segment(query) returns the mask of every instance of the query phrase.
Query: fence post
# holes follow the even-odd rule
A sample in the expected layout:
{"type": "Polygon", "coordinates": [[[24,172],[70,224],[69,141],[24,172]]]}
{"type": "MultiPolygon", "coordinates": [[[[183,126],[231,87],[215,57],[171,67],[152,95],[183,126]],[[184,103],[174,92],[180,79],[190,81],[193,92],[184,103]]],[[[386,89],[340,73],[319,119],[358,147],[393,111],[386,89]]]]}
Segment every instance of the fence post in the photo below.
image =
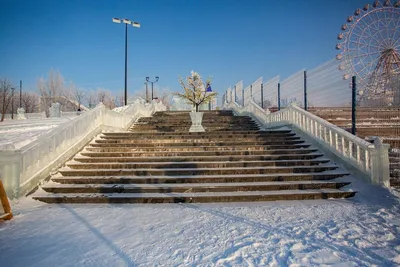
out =
{"type": "Polygon", "coordinates": [[[245,88],[242,88],[242,100],[243,108],[245,105],[244,92],[245,88]]]}
{"type": "Polygon", "coordinates": [[[351,133],[354,135],[356,135],[356,76],[353,76],[352,79],[352,126],[351,133]]]}
{"type": "Polygon", "coordinates": [[[307,98],[307,71],[304,71],[304,108],[307,112],[308,107],[307,98]]]}
{"type": "Polygon", "coordinates": [[[264,101],[263,96],[264,98],[263,93],[263,83],[261,83],[261,106],[264,110],[264,101]]]}
{"type": "Polygon", "coordinates": [[[280,92],[280,83],[278,83],[278,110],[282,109],[281,108],[280,92]]]}
{"type": "Polygon", "coordinates": [[[254,101],[252,91],[252,85],[250,85],[250,99],[254,101]]]}

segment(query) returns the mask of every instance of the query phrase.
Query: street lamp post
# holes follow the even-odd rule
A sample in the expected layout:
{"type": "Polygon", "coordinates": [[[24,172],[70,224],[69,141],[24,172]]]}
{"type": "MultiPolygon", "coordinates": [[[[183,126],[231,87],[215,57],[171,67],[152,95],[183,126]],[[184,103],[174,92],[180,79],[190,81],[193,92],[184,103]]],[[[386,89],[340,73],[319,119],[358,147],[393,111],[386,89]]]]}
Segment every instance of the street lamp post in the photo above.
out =
{"type": "Polygon", "coordinates": [[[155,78],[155,81],[150,81],[148,76],[147,78],[146,76],[146,81],[151,83],[152,87],[152,95],[151,99],[153,100],[154,99],[153,88],[153,84],[157,82],[158,82],[159,78],[157,75],[155,78]]]}
{"type": "Polygon", "coordinates": [[[22,80],[20,80],[20,108],[22,108],[22,80]]]}
{"type": "Polygon", "coordinates": [[[121,22],[125,23],[125,84],[124,95],[125,101],[124,99],[125,105],[127,105],[127,40],[128,28],[128,24],[133,26],[134,27],[140,28],[140,23],[131,21],[128,19],[124,19],[114,18],[111,20],[115,23],[121,23],[121,22]]]}
{"type": "Polygon", "coordinates": [[[147,81],[144,83],[146,87],[145,97],[146,99],[146,103],[150,102],[148,100],[148,82],[147,81]]]}
{"type": "Polygon", "coordinates": [[[12,90],[11,107],[12,109],[11,112],[11,118],[14,119],[13,116],[14,118],[14,94],[15,88],[13,87],[11,88],[12,90]]]}

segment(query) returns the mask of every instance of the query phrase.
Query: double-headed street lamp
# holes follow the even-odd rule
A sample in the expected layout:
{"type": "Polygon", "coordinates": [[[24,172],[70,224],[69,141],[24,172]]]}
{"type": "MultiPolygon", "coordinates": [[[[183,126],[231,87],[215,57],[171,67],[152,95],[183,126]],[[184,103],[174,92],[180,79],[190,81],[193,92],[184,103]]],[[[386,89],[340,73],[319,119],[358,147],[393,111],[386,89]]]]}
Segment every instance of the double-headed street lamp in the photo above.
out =
{"type": "Polygon", "coordinates": [[[128,19],[124,19],[114,18],[111,20],[115,23],[121,23],[121,22],[125,23],[125,87],[124,91],[125,105],[127,105],[127,35],[128,25],[132,25],[134,27],[140,28],[140,23],[131,21],[128,19]]]}
{"type": "Polygon", "coordinates": [[[154,99],[153,90],[153,84],[156,82],[158,82],[159,78],[157,75],[155,78],[155,81],[151,81],[150,82],[149,77],[146,77],[146,81],[151,83],[152,87],[152,99],[151,97],[152,101],[154,99]]]}

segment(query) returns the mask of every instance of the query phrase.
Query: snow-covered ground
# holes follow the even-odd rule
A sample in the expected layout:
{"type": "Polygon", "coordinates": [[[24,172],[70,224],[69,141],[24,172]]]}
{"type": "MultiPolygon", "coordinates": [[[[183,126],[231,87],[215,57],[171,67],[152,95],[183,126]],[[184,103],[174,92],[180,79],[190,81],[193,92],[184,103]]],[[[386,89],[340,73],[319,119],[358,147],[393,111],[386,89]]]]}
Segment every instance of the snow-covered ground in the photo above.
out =
{"type": "Polygon", "coordinates": [[[352,189],[360,191],[355,198],[344,200],[292,201],[253,203],[201,204],[97,205],[52,205],[34,201],[28,197],[12,203],[15,216],[13,220],[0,223],[0,266],[195,266],[400,266],[400,218],[399,199],[386,189],[369,185],[350,177],[353,182],[352,189]]]}
{"type": "MultiPolygon", "coordinates": [[[[359,191],[355,198],[340,200],[292,201],[253,203],[198,204],[114,205],[51,205],[35,201],[28,197],[12,202],[14,217],[11,221],[0,222],[0,266],[164,266],[400,266],[400,199],[386,189],[369,185],[353,177],[343,177],[354,182],[349,188],[359,191]]],[[[0,146],[11,143],[19,147],[58,126],[64,121],[53,122],[47,121],[41,124],[24,121],[12,126],[5,123],[0,125],[0,146]]]]}
{"type": "Polygon", "coordinates": [[[52,130],[57,127],[61,124],[70,120],[75,117],[60,117],[62,118],[57,118],[22,120],[5,120],[4,122],[0,122],[0,149],[18,149],[32,142],[42,135],[52,130]]]}

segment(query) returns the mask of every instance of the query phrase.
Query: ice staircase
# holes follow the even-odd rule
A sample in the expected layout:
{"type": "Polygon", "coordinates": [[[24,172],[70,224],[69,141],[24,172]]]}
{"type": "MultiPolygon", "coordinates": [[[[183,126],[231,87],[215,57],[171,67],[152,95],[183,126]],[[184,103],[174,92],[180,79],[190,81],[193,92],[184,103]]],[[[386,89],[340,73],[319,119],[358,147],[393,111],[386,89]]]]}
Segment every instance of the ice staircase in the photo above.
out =
{"type": "Polygon", "coordinates": [[[126,132],[104,132],[97,137],[52,177],[50,182],[34,193],[33,198],[49,203],[163,203],[234,202],[342,198],[353,197],[356,192],[342,189],[351,183],[335,179],[349,174],[340,169],[315,148],[288,129],[261,131],[250,117],[233,115],[231,111],[209,111],[204,113],[203,124],[206,132],[192,133],[188,131],[191,123],[188,112],[156,112],[153,117],[143,117],[126,132]]]}

